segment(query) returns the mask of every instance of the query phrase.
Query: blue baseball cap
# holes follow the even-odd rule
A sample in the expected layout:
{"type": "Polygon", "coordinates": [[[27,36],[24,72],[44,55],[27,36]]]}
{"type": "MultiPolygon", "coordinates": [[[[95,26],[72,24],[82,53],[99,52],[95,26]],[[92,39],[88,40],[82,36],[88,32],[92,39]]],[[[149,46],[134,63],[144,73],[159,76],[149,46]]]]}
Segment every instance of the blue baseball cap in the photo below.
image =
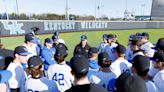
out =
{"type": "Polygon", "coordinates": [[[6,70],[0,70],[0,83],[2,83],[6,82],[11,78],[12,74],[10,71],[6,70]]]}
{"type": "Polygon", "coordinates": [[[71,58],[70,62],[72,70],[75,74],[81,74],[85,73],[89,71],[89,64],[87,58],[86,58],[82,55],[75,55],[75,56],[71,58]]]}
{"type": "Polygon", "coordinates": [[[46,38],[45,41],[45,43],[53,44],[53,40],[49,38],[46,38]]]}
{"type": "Polygon", "coordinates": [[[87,36],[86,35],[82,35],[81,37],[81,41],[87,40],[87,36]]]}
{"type": "Polygon", "coordinates": [[[66,45],[65,44],[59,43],[56,48],[56,51],[55,56],[62,56],[63,57],[68,54],[68,50],[66,45]]]}
{"type": "Polygon", "coordinates": [[[132,33],[129,37],[129,40],[133,40],[134,35],[132,33]]]}
{"type": "Polygon", "coordinates": [[[26,56],[30,54],[25,46],[17,46],[14,51],[14,54],[18,54],[22,56],[26,56]]]}
{"type": "Polygon", "coordinates": [[[35,37],[30,33],[28,34],[26,34],[25,37],[25,41],[31,42],[34,43],[36,42],[35,37]]]}
{"type": "Polygon", "coordinates": [[[164,62],[164,53],[159,51],[155,52],[155,53],[152,60],[155,62],[164,62]]]}
{"type": "Polygon", "coordinates": [[[54,31],[54,36],[59,36],[59,32],[57,30],[55,33],[54,31]]]}
{"type": "Polygon", "coordinates": [[[28,65],[31,69],[32,68],[39,65],[43,63],[42,59],[38,56],[32,56],[34,57],[30,57],[28,61],[28,65]]]}
{"type": "Polygon", "coordinates": [[[145,32],[144,32],[139,36],[137,37],[139,38],[143,38],[144,37],[149,38],[149,34],[145,32]]]}

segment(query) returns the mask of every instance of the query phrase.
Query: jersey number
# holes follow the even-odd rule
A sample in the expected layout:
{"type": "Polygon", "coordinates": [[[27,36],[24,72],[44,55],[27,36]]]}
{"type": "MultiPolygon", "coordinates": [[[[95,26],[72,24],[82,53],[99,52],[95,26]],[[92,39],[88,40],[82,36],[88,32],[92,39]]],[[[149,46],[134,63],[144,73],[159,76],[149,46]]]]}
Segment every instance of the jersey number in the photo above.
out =
{"type": "Polygon", "coordinates": [[[63,79],[64,81],[64,75],[60,73],[59,74],[57,73],[56,72],[52,78],[52,80],[56,80],[54,81],[58,82],[59,85],[64,86],[63,79]]]}
{"type": "Polygon", "coordinates": [[[35,91],[31,89],[28,89],[28,92],[38,92],[40,91],[35,91]]]}

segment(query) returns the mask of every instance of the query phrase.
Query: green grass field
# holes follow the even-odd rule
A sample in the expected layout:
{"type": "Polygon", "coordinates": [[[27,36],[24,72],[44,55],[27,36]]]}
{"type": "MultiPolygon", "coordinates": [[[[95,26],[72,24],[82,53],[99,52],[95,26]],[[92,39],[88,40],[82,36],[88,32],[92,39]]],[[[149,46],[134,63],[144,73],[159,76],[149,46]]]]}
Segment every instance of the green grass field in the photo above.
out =
{"type": "MultiPolygon", "coordinates": [[[[72,56],[74,48],[80,41],[80,36],[84,34],[88,36],[88,42],[91,46],[95,46],[96,47],[99,43],[100,42],[102,41],[102,34],[110,34],[108,33],[116,34],[118,37],[118,41],[122,44],[126,46],[128,41],[128,38],[130,34],[135,34],[137,32],[148,32],[150,35],[150,41],[153,43],[155,43],[159,38],[164,37],[164,29],[136,29],[132,30],[114,30],[102,31],[98,31],[82,32],[78,32],[64,33],[60,33],[60,38],[64,39],[69,50],[69,54],[67,58],[68,61],[72,56]]],[[[22,36],[18,36],[20,37],[9,37],[1,38],[2,42],[8,50],[9,49],[14,49],[16,46],[21,45],[24,43],[24,37],[22,36]]],[[[47,34],[49,35],[40,35],[40,39],[41,38],[43,42],[45,38],[50,37],[51,39],[52,34],[47,34]]]]}

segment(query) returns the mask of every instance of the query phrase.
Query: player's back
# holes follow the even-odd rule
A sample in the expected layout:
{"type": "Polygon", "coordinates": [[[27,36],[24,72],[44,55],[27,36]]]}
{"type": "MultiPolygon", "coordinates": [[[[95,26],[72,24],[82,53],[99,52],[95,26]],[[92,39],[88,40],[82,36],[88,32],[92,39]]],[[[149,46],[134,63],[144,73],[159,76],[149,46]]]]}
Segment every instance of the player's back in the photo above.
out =
{"type": "Polygon", "coordinates": [[[115,73],[115,74],[118,78],[122,73],[126,71],[130,71],[130,69],[132,66],[133,65],[126,60],[127,59],[122,60],[118,60],[118,58],[116,61],[111,64],[110,68],[113,73],[115,73]]]}
{"type": "Polygon", "coordinates": [[[58,88],[57,87],[56,83],[51,80],[46,79],[48,78],[43,77],[39,79],[30,78],[26,81],[25,88],[26,92],[44,92],[42,91],[47,92],[59,92],[58,88]]]}
{"type": "Polygon", "coordinates": [[[72,74],[71,73],[71,69],[68,65],[64,64],[52,64],[54,65],[50,65],[48,71],[48,77],[50,80],[54,80],[55,81],[57,85],[59,90],[62,92],[63,92],[68,89],[72,86],[73,79],[74,79],[72,74]]]}
{"type": "Polygon", "coordinates": [[[116,75],[112,72],[107,72],[97,71],[99,72],[94,71],[89,73],[91,73],[90,81],[94,83],[98,84],[102,86],[109,91],[110,91],[114,88],[110,88],[109,85],[115,85],[113,84],[109,84],[114,82],[108,82],[116,79],[116,75]]]}

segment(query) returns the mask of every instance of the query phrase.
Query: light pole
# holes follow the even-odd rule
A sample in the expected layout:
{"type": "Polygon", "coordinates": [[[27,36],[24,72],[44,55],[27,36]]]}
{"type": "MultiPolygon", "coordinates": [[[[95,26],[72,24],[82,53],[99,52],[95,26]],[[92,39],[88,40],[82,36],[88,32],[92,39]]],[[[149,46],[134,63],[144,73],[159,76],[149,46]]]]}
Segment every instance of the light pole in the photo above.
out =
{"type": "Polygon", "coordinates": [[[69,20],[68,7],[68,0],[65,0],[65,20],[69,20]]]}
{"type": "Polygon", "coordinates": [[[95,20],[96,22],[97,14],[97,4],[96,0],[95,1],[95,20]]]}
{"type": "Polygon", "coordinates": [[[19,16],[19,12],[18,1],[16,0],[16,7],[17,13],[19,16]]]}

